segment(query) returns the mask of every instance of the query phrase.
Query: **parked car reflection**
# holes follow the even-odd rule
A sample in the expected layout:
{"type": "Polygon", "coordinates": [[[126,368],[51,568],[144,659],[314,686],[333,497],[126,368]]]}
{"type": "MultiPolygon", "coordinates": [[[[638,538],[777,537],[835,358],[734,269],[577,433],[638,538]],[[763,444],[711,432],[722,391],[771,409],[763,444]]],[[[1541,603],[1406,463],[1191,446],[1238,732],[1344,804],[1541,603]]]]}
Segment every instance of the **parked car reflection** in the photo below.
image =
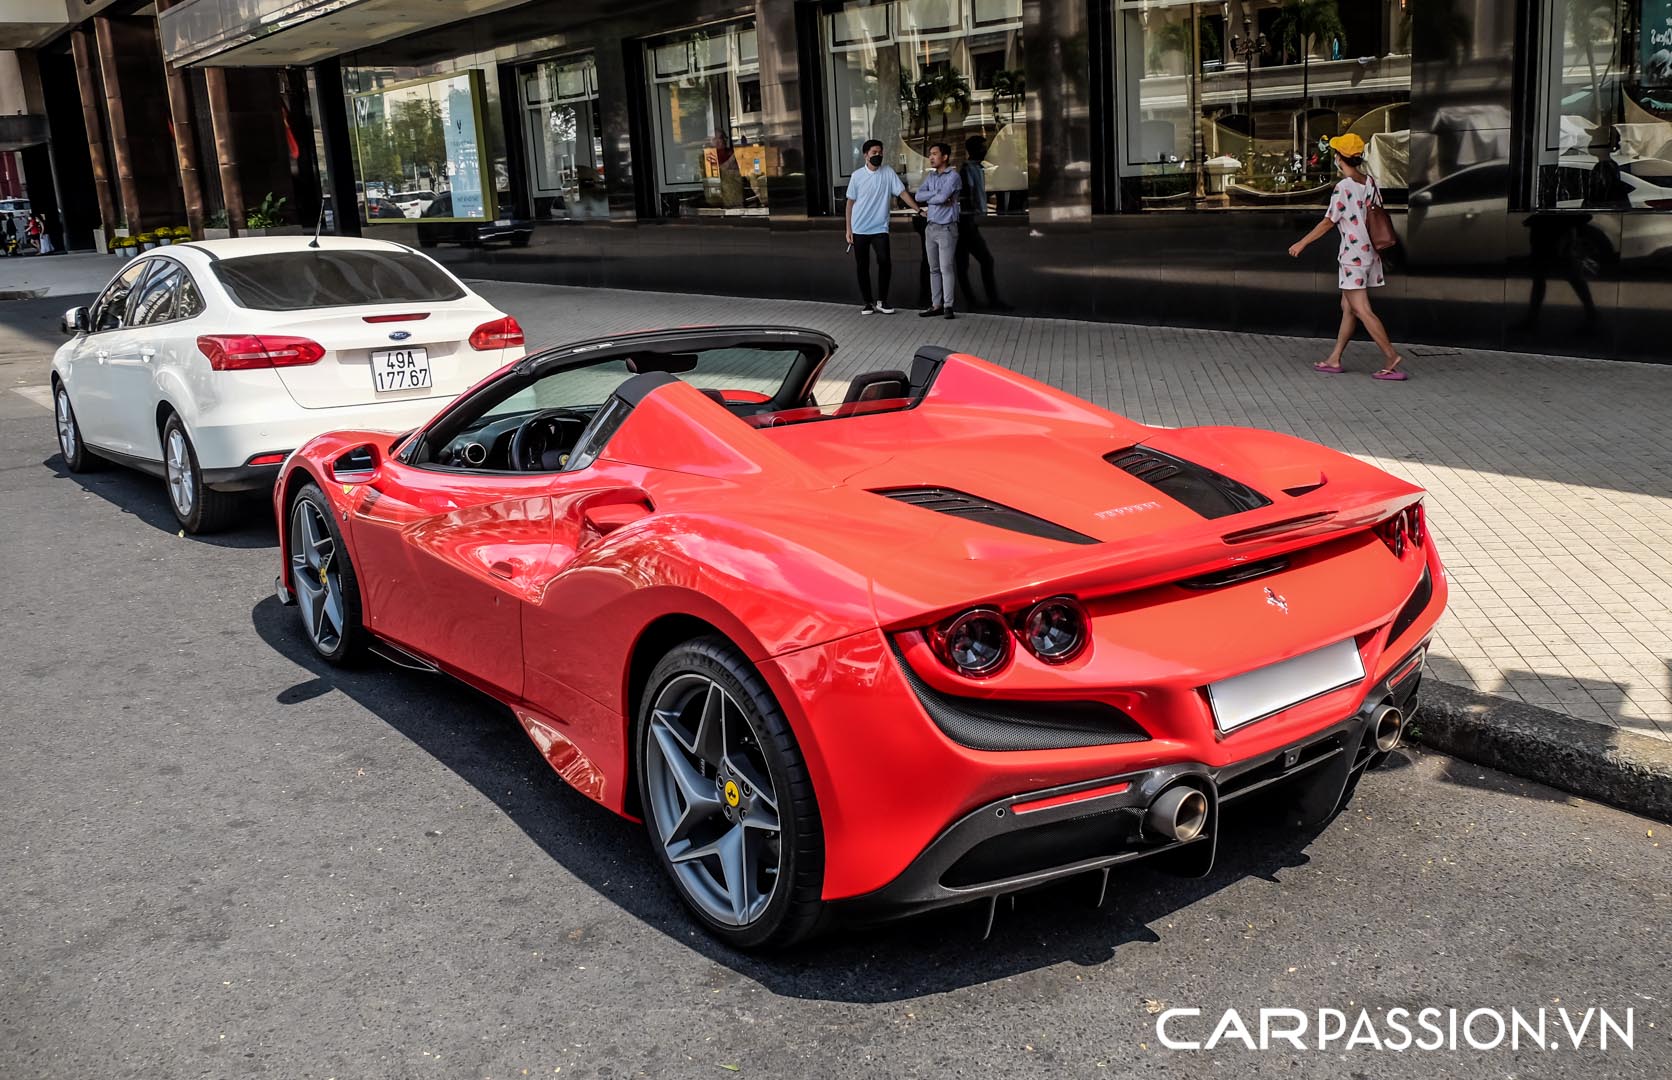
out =
{"type": "MultiPolygon", "coordinates": [[[[429,219],[446,218],[453,216],[452,193],[444,192],[437,195],[421,213],[417,230],[419,247],[428,248],[444,243],[477,246],[495,243],[508,243],[515,248],[527,246],[532,236],[534,227],[532,221],[503,218],[491,221],[434,221],[429,219]]],[[[500,206],[510,205],[510,192],[500,192],[500,206]]]]}
{"type": "Polygon", "coordinates": [[[1657,212],[1672,209],[1672,188],[1660,185],[1672,178],[1653,170],[1657,163],[1647,160],[1622,163],[1618,171],[1599,169],[1597,157],[1569,154],[1548,169],[1539,182],[1553,205],[1532,215],[1510,209],[1510,162],[1501,159],[1468,166],[1409,195],[1407,217],[1394,219],[1409,265],[1415,268],[1486,264],[1525,259],[1547,249],[1549,235],[1561,232],[1564,263],[1571,259],[1593,277],[1616,261],[1664,258],[1672,254],[1672,214],[1657,212]],[[1621,229],[1622,241],[1603,225],[1608,211],[1626,211],[1628,227],[1621,229]],[[1570,213],[1575,221],[1557,231],[1546,216],[1570,213]]]}

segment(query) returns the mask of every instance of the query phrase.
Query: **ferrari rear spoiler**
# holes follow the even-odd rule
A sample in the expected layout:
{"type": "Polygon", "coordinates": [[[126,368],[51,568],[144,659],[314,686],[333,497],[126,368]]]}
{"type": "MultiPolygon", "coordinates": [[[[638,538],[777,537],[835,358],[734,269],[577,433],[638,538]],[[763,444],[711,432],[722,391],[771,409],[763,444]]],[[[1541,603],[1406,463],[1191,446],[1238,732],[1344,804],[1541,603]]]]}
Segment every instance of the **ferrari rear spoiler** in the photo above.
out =
{"type": "Polygon", "coordinates": [[[1421,498],[1422,490],[1388,475],[1379,486],[1356,485],[1355,491],[1338,484],[1336,498],[1294,499],[1228,518],[1210,519],[1154,534],[984,565],[984,575],[995,586],[981,595],[969,595],[968,565],[955,572],[925,580],[921,565],[913,565],[910,578],[890,582],[879,572],[873,586],[879,622],[887,628],[910,626],[978,604],[1021,605],[1059,593],[1085,598],[1109,596],[1187,580],[1298,551],[1370,529],[1421,498]]]}

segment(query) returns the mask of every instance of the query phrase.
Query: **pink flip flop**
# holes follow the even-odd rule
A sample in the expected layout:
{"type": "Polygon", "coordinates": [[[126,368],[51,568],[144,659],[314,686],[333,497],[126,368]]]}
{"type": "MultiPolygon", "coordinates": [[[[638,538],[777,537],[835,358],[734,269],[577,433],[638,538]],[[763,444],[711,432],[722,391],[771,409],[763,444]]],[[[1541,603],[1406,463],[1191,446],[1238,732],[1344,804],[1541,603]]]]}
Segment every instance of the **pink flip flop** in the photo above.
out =
{"type": "Polygon", "coordinates": [[[1345,367],[1328,365],[1320,362],[1313,365],[1314,370],[1321,373],[1332,374],[1339,374],[1345,372],[1345,367]]]}
{"type": "Polygon", "coordinates": [[[1392,370],[1384,370],[1373,373],[1372,378],[1387,381],[1404,381],[1408,379],[1408,375],[1405,372],[1394,369],[1392,370]]]}

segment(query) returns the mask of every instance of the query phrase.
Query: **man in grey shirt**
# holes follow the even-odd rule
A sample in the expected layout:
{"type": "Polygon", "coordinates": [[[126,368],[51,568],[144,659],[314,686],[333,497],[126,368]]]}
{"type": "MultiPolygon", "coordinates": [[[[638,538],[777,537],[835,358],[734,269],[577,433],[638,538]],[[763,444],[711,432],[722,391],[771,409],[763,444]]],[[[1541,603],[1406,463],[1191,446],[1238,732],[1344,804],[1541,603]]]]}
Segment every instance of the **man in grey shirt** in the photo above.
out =
{"type": "Polygon", "coordinates": [[[961,181],[957,172],[950,167],[951,151],[946,143],[937,143],[931,147],[928,157],[930,171],[924,175],[916,196],[926,210],[927,222],[924,239],[926,259],[929,265],[931,292],[931,307],[919,313],[920,317],[941,316],[948,319],[954,318],[954,284],[956,280],[955,260],[958,235],[958,216],[961,181]]]}

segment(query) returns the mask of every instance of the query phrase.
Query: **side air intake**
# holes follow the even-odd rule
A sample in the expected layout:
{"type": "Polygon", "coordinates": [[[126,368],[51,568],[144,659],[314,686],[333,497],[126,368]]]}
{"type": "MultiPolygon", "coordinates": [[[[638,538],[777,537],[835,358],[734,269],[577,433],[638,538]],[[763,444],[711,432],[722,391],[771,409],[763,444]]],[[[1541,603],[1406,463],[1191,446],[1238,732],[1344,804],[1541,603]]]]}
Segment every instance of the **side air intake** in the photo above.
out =
{"type": "Polygon", "coordinates": [[[1270,505],[1272,501],[1246,485],[1197,464],[1142,446],[1105,455],[1105,460],[1206,518],[1220,518],[1270,505]]]}
{"type": "Polygon", "coordinates": [[[1089,545],[1099,543],[1097,539],[1023,512],[956,490],[936,487],[875,489],[872,493],[906,504],[1024,534],[1071,544],[1089,545]]]}

